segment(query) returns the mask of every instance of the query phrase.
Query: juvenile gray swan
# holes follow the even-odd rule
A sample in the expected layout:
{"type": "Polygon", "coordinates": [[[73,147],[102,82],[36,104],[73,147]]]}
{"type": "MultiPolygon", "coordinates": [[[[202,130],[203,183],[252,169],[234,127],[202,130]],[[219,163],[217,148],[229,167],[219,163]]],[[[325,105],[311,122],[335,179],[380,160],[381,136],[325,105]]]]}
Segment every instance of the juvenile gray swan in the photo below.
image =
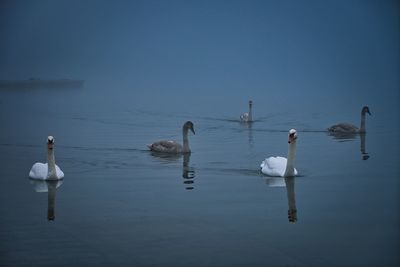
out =
{"type": "Polygon", "coordinates": [[[186,121],[188,122],[185,122],[182,129],[183,137],[183,146],[180,144],[174,141],[168,141],[164,140],[152,143],[153,144],[147,145],[151,151],[157,152],[168,153],[176,154],[183,153],[190,153],[191,151],[189,147],[188,135],[188,131],[191,130],[193,134],[195,134],[194,127],[193,123],[190,121],[186,121]]]}
{"type": "Polygon", "coordinates": [[[240,115],[240,121],[243,122],[250,122],[254,121],[252,119],[252,105],[253,103],[251,99],[249,102],[249,111],[248,113],[244,113],[240,115]]]}
{"type": "Polygon", "coordinates": [[[327,129],[329,132],[334,133],[366,133],[365,120],[365,115],[367,112],[370,116],[371,114],[368,106],[364,106],[361,111],[361,121],[360,128],[348,123],[340,123],[332,126],[327,129]]]}

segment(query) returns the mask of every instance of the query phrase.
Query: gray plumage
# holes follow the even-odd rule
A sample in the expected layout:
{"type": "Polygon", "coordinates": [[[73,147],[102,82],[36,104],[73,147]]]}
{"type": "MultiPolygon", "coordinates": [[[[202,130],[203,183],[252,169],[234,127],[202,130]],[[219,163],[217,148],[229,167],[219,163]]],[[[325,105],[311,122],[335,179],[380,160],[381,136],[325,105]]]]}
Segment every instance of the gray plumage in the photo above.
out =
{"type": "Polygon", "coordinates": [[[361,121],[360,128],[356,127],[356,126],[349,123],[339,123],[328,128],[327,130],[332,133],[364,133],[366,132],[365,123],[365,115],[367,112],[370,116],[371,114],[368,106],[364,106],[362,109],[361,114],[361,121]]]}
{"type": "Polygon", "coordinates": [[[148,146],[148,147],[151,151],[163,153],[171,153],[175,154],[184,153],[190,153],[191,151],[189,146],[188,135],[188,131],[191,130],[193,134],[195,134],[194,127],[193,123],[190,121],[186,121],[182,128],[183,141],[183,145],[180,144],[174,141],[167,140],[163,140],[155,142],[149,145],[148,146]]]}

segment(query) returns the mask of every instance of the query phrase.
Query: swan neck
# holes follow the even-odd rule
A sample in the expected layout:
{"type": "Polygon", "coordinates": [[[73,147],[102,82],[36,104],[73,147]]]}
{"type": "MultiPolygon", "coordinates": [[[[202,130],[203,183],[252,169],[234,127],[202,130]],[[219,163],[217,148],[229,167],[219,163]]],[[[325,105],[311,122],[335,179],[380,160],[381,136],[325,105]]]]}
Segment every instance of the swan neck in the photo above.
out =
{"type": "Polygon", "coordinates": [[[181,152],[190,152],[189,144],[188,135],[188,128],[184,127],[183,130],[183,151],[181,152]]]}
{"type": "Polygon", "coordinates": [[[289,143],[288,150],[287,163],[285,172],[284,176],[287,177],[293,177],[295,174],[294,169],[294,162],[296,151],[296,141],[291,141],[293,142],[289,143]]]}
{"type": "Polygon", "coordinates": [[[50,179],[56,179],[57,177],[56,172],[56,168],[54,152],[54,148],[52,149],[48,149],[48,156],[47,160],[48,164],[48,174],[47,178],[50,179]]]}

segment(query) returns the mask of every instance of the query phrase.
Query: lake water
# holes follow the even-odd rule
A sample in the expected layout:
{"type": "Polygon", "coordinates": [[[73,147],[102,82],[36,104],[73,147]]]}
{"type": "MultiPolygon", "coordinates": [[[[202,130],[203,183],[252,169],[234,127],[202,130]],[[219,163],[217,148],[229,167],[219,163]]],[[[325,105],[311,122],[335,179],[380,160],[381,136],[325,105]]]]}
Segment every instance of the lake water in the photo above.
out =
{"type": "Polygon", "coordinates": [[[236,93],[215,94],[211,92],[181,93],[154,92],[130,93],[110,84],[101,90],[89,81],[82,89],[0,90],[0,158],[1,162],[0,175],[0,252],[1,266],[400,266],[399,153],[398,122],[389,122],[398,118],[396,111],[387,117],[385,102],[369,103],[372,115],[367,118],[367,135],[334,139],[323,130],[335,122],[346,121],[358,125],[362,104],[346,101],[335,104],[336,99],[316,101],[309,99],[288,103],[277,94],[269,99],[263,98],[263,91],[245,97],[236,93]],[[259,164],[268,156],[287,156],[287,131],[292,128],[298,129],[296,165],[300,176],[293,179],[269,178],[259,173],[259,164]],[[35,184],[27,178],[33,162],[46,162],[46,137],[54,134],[56,161],[66,175],[60,184],[35,184]],[[160,139],[181,140],[181,127],[186,120],[193,121],[196,134],[189,136],[192,153],[189,157],[168,157],[151,154],[145,145],[160,139]],[[248,125],[239,123],[238,116],[247,110],[247,102],[250,97],[254,100],[255,123],[248,125]]]}

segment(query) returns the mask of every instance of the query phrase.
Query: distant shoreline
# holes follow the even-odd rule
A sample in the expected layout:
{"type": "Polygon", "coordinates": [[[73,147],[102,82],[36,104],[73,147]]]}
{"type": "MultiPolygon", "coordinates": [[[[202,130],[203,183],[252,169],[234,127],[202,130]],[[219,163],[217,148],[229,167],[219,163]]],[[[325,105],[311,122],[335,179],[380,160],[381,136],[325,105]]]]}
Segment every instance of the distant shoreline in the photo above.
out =
{"type": "Polygon", "coordinates": [[[61,79],[46,79],[46,80],[31,78],[33,79],[21,80],[0,80],[0,89],[26,89],[33,88],[31,89],[40,88],[53,88],[51,87],[58,88],[78,88],[83,87],[85,80],[61,79]]]}

